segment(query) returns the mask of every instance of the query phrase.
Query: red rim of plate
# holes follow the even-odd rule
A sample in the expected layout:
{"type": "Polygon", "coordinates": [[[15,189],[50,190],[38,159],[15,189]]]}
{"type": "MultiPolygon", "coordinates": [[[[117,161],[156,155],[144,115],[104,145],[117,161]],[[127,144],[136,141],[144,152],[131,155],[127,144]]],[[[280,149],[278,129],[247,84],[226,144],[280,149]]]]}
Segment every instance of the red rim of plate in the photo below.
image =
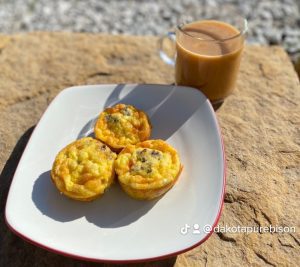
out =
{"type": "Polygon", "coordinates": [[[187,248],[167,254],[155,257],[139,259],[125,260],[115,260],[103,259],[91,258],[69,253],[59,250],[52,248],[37,242],[26,236],[16,230],[8,223],[6,215],[6,209],[5,212],[5,222],[9,229],[15,234],[24,240],[36,246],[57,254],[75,259],[93,262],[119,263],[134,263],[152,261],[162,260],[168,258],[179,255],[192,249],[200,245],[206,241],[212,234],[220,218],[222,210],[224,204],[224,200],[226,180],[226,167],[227,169],[225,154],[225,150],[224,143],[219,124],[214,110],[209,100],[207,101],[211,110],[214,115],[213,115],[217,128],[219,137],[221,141],[222,152],[223,160],[223,186],[222,190],[221,201],[219,205],[219,210],[210,232],[203,238],[197,243],[187,248]]]}

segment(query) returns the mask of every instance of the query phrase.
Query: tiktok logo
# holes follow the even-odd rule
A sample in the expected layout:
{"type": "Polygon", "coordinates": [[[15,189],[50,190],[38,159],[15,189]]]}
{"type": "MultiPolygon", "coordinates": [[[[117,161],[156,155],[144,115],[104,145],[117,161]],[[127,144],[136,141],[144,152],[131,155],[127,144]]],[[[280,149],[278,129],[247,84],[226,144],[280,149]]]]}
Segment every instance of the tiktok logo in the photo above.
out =
{"type": "Polygon", "coordinates": [[[191,227],[187,224],[184,225],[186,226],[183,226],[180,230],[181,234],[186,235],[188,232],[190,228],[191,227]]]}

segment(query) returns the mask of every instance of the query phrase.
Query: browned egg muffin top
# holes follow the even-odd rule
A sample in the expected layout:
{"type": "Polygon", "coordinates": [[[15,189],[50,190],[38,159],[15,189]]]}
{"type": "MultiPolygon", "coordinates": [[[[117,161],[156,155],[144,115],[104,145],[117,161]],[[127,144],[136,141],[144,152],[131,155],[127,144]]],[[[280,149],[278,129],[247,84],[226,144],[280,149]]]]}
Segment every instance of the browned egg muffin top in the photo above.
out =
{"type": "Polygon", "coordinates": [[[138,188],[143,189],[160,187],[171,182],[177,178],[177,176],[181,169],[181,165],[179,157],[175,149],[162,140],[148,140],[134,146],[134,145],[127,146],[118,156],[115,163],[115,169],[120,182],[129,185],[134,188],[138,188]]]}
{"type": "Polygon", "coordinates": [[[114,169],[113,167],[116,156],[107,146],[98,140],[88,137],[86,137],[75,141],[60,151],[55,160],[52,170],[52,178],[59,190],[68,196],[79,199],[90,198],[95,195],[102,194],[106,188],[110,185],[113,179],[114,169]]]}
{"type": "Polygon", "coordinates": [[[100,115],[95,126],[95,134],[96,138],[106,143],[113,148],[122,148],[130,144],[135,144],[139,142],[143,141],[149,138],[151,131],[151,127],[147,115],[143,111],[139,110],[132,106],[123,104],[118,104],[113,107],[105,109],[100,115]]]}

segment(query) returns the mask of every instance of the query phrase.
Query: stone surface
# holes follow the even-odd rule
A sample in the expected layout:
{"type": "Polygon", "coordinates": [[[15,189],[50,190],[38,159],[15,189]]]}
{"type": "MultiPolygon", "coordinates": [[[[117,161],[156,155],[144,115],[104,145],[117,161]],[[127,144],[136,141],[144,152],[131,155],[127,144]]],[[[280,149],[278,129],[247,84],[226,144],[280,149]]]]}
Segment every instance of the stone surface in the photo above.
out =
{"type": "MultiPolygon", "coordinates": [[[[215,233],[202,245],[175,258],[153,263],[137,264],[132,266],[297,266],[300,260],[299,208],[300,176],[300,90],[299,81],[291,63],[283,49],[279,47],[248,46],[244,54],[237,89],[217,112],[225,143],[227,162],[227,183],[225,201],[221,218],[219,222],[219,226],[281,226],[296,227],[296,233],[215,233]]],[[[6,197],[12,177],[20,157],[34,126],[53,97],[63,88],[80,84],[115,83],[171,83],[173,79],[173,70],[161,62],[156,53],[156,37],[119,36],[61,33],[32,33],[0,37],[0,171],[0,203],[1,207],[0,228],[0,266],[112,266],[107,264],[85,263],[48,252],[25,242],[10,232],[5,224],[3,215],[6,197]]]]}

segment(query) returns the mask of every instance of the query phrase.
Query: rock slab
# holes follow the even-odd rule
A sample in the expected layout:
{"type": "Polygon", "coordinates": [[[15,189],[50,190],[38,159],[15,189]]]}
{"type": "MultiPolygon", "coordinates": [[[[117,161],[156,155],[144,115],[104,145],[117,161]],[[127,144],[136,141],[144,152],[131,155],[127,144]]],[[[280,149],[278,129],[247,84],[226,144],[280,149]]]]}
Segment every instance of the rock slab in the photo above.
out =
{"type": "MultiPolygon", "coordinates": [[[[133,264],[135,266],[297,266],[300,260],[299,208],[300,200],[300,91],[299,80],[287,55],[281,47],[246,46],[236,89],[217,112],[224,139],[227,162],[227,181],[225,201],[219,226],[278,226],[295,227],[296,231],[289,233],[215,233],[202,245],[177,257],[152,263],[133,264]]],[[[4,222],[4,212],[6,196],[17,164],[34,126],[52,99],[61,90],[72,85],[111,83],[160,83],[167,84],[173,82],[173,70],[161,62],[156,52],[157,37],[119,36],[65,33],[39,33],[0,36],[0,184],[0,202],[1,206],[0,231],[0,266],[114,266],[110,264],[87,263],[63,257],[46,251],[29,244],[10,232],[4,222]]]]}

